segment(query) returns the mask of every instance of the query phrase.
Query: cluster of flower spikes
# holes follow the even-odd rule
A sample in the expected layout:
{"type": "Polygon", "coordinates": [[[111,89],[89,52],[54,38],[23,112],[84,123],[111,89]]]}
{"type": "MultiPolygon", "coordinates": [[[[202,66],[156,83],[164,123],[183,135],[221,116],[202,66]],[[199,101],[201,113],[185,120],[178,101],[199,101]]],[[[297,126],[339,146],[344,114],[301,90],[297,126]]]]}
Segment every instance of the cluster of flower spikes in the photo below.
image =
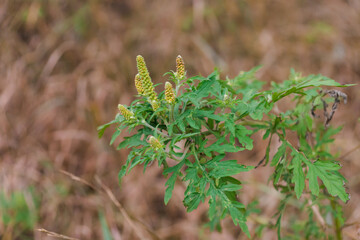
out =
{"type": "MultiPolygon", "coordinates": [[[[141,95],[147,97],[147,98],[153,109],[155,112],[159,108],[160,104],[148,71],[144,58],[139,54],[136,59],[137,63],[138,73],[135,77],[135,86],[140,96],[141,95]]],[[[176,71],[175,75],[177,79],[182,80],[185,76],[186,72],[185,71],[184,61],[180,55],[176,59],[176,71]]],[[[175,95],[174,90],[170,82],[165,82],[165,99],[167,103],[171,104],[175,103],[175,95]]],[[[118,106],[120,113],[127,121],[131,121],[135,119],[133,111],[128,110],[124,105],[120,104],[118,106]]],[[[157,138],[151,136],[149,140],[150,145],[153,149],[158,150],[163,147],[157,138]]]]}

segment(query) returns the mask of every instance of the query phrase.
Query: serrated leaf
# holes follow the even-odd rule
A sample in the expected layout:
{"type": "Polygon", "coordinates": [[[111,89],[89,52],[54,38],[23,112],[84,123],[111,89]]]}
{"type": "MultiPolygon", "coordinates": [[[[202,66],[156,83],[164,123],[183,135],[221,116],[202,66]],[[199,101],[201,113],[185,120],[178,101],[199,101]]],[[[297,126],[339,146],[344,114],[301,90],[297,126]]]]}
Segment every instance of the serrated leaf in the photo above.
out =
{"type": "Polygon", "coordinates": [[[317,179],[315,183],[315,177],[319,177],[324,184],[329,193],[333,196],[337,196],[344,202],[349,201],[349,196],[346,192],[344,186],[344,180],[342,176],[336,171],[340,166],[335,163],[318,161],[312,164],[308,162],[309,170],[309,186],[310,184],[310,179],[311,181],[310,191],[316,196],[318,192],[318,186],[314,186],[317,185],[317,179]]]}
{"type": "Polygon", "coordinates": [[[182,132],[185,132],[185,126],[183,120],[179,120],[181,121],[177,121],[176,124],[180,129],[182,132]]]}
{"type": "Polygon", "coordinates": [[[240,173],[241,172],[246,172],[254,168],[253,166],[247,166],[239,164],[238,164],[236,160],[225,160],[227,161],[215,162],[211,165],[207,167],[211,168],[209,167],[213,168],[209,173],[209,175],[215,177],[215,178],[219,178],[223,177],[232,176],[240,173]]]}
{"type": "Polygon", "coordinates": [[[203,150],[206,152],[217,152],[221,154],[228,152],[236,152],[244,150],[242,149],[244,148],[237,147],[231,144],[225,144],[219,145],[222,143],[220,142],[216,142],[203,150]]]}
{"type": "Polygon", "coordinates": [[[134,150],[129,154],[125,163],[121,168],[118,174],[118,179],[120,184],[121,183],[122,177],[125,176],[128,170],[128,168],[131,162],[136,158],[140,158],[140,155],[143,150],[141,149],[137,149],[135,150],[134,150]]]}
{"type": "Polygon", "coordinates": [[[173,172],[172,176],[169,178],[165,184],[165,186],[167,186],[165,193],[164,200],[166,206],[172,196],[172,192],[174,188],[176,180],[177,177],[182,166],[184,165],[185,161],[184,159],[183,161],[172,167],[166,169],[163,173],[165,175],[170,173],[173,172]]]}
{"type": "Polygon", "coordinates": [[[200,129],[200,125],[199,127],[196,121],[194,121],[191,117],[187,117],[189,118],[186,118],[186,120],[192,128],[196,129],[200,129]]]}
{"type": "Polygon", "coordinates": [[[293,169],[293,173],[292,182],[295,183],[295,192],[298,199],[300,198],[305,187],[305,178],[304,173],[302,167],[301,155],[299,153],[295,153],[292,161],[293,169]]]}
{"type": "Polygon", "coordinates": [[[197,117],[206,117],[210,119],[212,119],[218,121],[224,121],[226,118],[222,116],[214,114],[213,111],[198,110],[194,112],[194,115],[197,117]]]}
{"type": "Polygon", "coordinates": [[[110,145],[112,145],[116,139],[121,133],[121,131],[117,129],[113,135],[112,136],[110,143],[110,145]]]}
{"type": "Polygon", "coordinates": [[[246,224],[246,219],[242,212],[237,208],[232,206],[231,205],[228,209],[231,217],[235,225],[239,225],[242,231],[246,234],[249,239],[250,237],[250,233],[248,228],[246,224]]]}
{"type": "Polygon", "coordinates": [[[319,194],[319,187],[317,177],[316,169],[311,165],[309,165],[309,170],[307,176],[307,177],[309,180],[309,188],[312,194],[314,194],[316,196],[320,195],[319,194]]]}
{"type": "Polygon", "coordinates": [[[231,134],[235,136],[235,123],[233,118],[232,117],[231,115],[230,117],[225,120],[225,128],[229,130],[231,134]]]}
{"type": "Polygon", "coordinates": [[[224,191],[237,191],[241,189],[243,187],[239,184],[228,184],[221,186],[221,190],[224,191]]]}
{"type": "Polygon", "coordinates": [[[147,143],[141,140],[142,134],[142,132],[138,132],[138,133],[133,135],[133,136],[128,137],[124,137],[125,140],[120,143],[117,148],[118,150],[122,148],[130,148],[136,146],[138,146],[146,144],[147,143]]]}
{"type": "Polygon", "coordinates": [[[216,82],[214,81],[216,80],[206,79],[203,78],[196,89],[188,95],[189,100],[197,107],[199,107],[201,99],[206,97],[209,96],[210,93],[212,89],[212,85],[216,82]]]}
{"type": "Polygon", "coordinates": [[[103,135],[106,129],[111,125],[115,123],[118,123],[116,122],[118,121],[114,120],[110,122],[100,126],[97,128],[98,134],[98,138],[101,138],[103,135]]]}
{"type": "Polygon", "coordinates": [[[281,158],[283,157],[286,151],[287,146],[285,142],[283,142],[281,146],[278,149],[275,155],[274,155],[272,160],[270,166],[276,166],[280,159],[281,158]]]}
{"type": "Polygon", "coordinates": [[[245,127],[241,125],[236,125],[236,136],[240,144],[241,143],[247,150],[251,150],[253,147],[253,140],[247,135],[252,134],[252,130],[250,130],[245,127]]]}

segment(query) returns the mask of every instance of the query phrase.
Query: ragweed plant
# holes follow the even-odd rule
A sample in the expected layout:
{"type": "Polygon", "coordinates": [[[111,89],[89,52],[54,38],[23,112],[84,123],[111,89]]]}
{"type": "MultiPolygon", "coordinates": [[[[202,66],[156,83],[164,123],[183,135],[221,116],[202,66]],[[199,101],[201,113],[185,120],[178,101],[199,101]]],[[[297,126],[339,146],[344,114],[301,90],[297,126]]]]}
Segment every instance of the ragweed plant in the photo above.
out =
{"type": "Polygon", "coordinates": [[[145,169],[155,161],[163,170],[163,175],[167,178],[164,202],[168,203],[177,180],[184,182],[186,187],[183,203],[189,212],[197,208],[201,202],[208,202],[209,227],[220,230],[220,220],[228,216],[250,237],[246,223],[247,217],[253,210],[240,202],[238,196],[244,183],[238,179],[242,172],[253,171],[258,167],[269,165],[274,171],[270,178],[274,188],[281,192],[282,198],[274,222],[261,223],[255,234],[261,237],[261,230],[265,228],[277,228],[279,239],[281,235],[281,219],[288,204],[296,199],[300,210],[308,214],[308,221],[301,224],[294,223],[295,228],[286,230],[286,237],[296,234],[305,238],[330,236],[332,234],[341,240],[341,227],[343,222],[339,200],[346,202],[350,199],[344,187],[345,180],[339,171],[341,166],[329,149],[334,136],[342,128],[332,128],[329,124],[341,99],[346,99],[346,95],[337,90],[324,90],[320,87],[344,87],[350,85],[342,85],[329,78],[319,75],[302,76],[292,70],[288,80],[281,83],[272,83],[270,90],[261,91],[263,83],[255,78],[257,68],[241,73],[233,79],[221,80],[217,71],[206,77],[198,76],[187,78],[183,59],[179,55],[176,60],[176,71],[167,73],[170,82],[166,82],[163,93],[156,93],[143,57],[137,56],[138,73],[135,78],[135,85],[139,94],[137,99],[129,106],[119,105],[119,111],[114,120],[98,128],[100,138],[108,126],[114,123],[117,127],[110,142],[111,145],[126,127],[133,135],[124,138],[116,149],[129,148],[131,152],[119,173],[119,180],[137,165],[143,165],[145,169]],[[245,165],[236,160],[228,159],[227,154],[253,149],[252,135],[259,131],[264,132],[263,139],[269,139],[264,158],[251,166],[245,165]],[[278,101],[288,96],[293,98],[296,107],[284,112],[270,111],[277,106],[278,101]],[[270,156],[271,144],[275,139],[280,142],[275,154],[270,156]],[[332,103],[332,108],[328,113],[328,105],[332,103]],[[328,217],[332,216],[332,221],[327,221],[328,217]],[[319,113],[325,117],[320,118],[319,113]]]}

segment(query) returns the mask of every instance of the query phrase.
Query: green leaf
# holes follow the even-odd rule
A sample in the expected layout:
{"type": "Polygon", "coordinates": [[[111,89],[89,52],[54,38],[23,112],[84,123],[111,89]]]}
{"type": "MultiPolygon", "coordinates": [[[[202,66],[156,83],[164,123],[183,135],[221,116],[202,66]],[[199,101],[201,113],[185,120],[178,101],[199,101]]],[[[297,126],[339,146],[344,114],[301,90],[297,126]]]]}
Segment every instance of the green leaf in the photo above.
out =
{"type": "Polygon", "coordinates": [[[172,141],[174,143],[176,143],[183,139],[185,139],[190,137],[195,136],[200,134],[200,132],[197,132],[193,133],[183,134],[175,137],[172,141]]]}
{"type": "Polygon", "coordinates": [[[245,127],[241,125],[236,125],[236,136],[239,142],[240,143],[248,150],[252,150],[253,146],[253,140],[247,135],[251,135],[253,132],[245,127]]]}
{"type": "Polygon", "coordinates": [[[186,130],[185,131],[185,126],[183,120],[181,119],[180,121],[176,121],[176,124],[180,129],[184,134],[186,130]]]}
{"type": "Polygon", "coordinates": [[[213,115],[213,111],[198,110],[194,112],[194,115],[197,117],[206,117],[210,119],[212,119],[218,121],[224,121],[226,118],[222,116],[214,114],[213,115]]]}
{"type": "Polygon", "coordinates": [[[338,164],[329,162],[316,161],[315,163],[311,164],[310,162],[307,164],[309,168],[309,187],[311,191],[314,195],[318,195],[319,191],[318,187],[317,176],[321,179],[329,193],[333,196],[337,196],[344,202],[349,201],[349,196],[346,192],[344,186],[344,179],[337,171],[340,167],[338,164]]]}
{"type": "Polygon", "coordinates": [[[285,142],[283,142],[281,146],[278,149],[278,150],[274,156],[271,162],[270,166],[276,166],[280,159],[281,158],[285,155],[286,150],[287,146],[285,142]]]}
{"type": "Polygon", "coordinates": [[[228,184],[221,186],[221,190],[224,191],[237,191],[241,189],[243,187],[239,184],[228,184]]]}
{"type": "Polygon", "coordinates": [[[141,140],[142,134],[142,133],[140,130],[138,133],[132,136],[128,137],[124,137],[125,140],[120,143],[117,148],[118,150],[125,147],[129,148],[137,146],[144,145],[147,143],[141,140]]]}
{"type": "Polygon", "coordinates": [[[110,143],[110,145],[112,145],[116,139],[121,133],[121,131],[117,129],[113,135],[112,136],[110,143]]]}
{"type": "Polygon", "coordinates": [[[200,129],[201,127],[197,124],[198,123],[191,118],[192,117],[187,117],[186,120],[192,128],[196,129],[200,129]]]}
{"type": "Polygon", "coordinates": [[[109,228],[105,218],[103,214],[103,213],[100,212],[99,215],[100,222],[103,235],[103,239],[106,240],[111,240],[113,239],[109,228]]]}
{"type": "Polygon", "coordinates": [[[200,203],[201,199],[201,194],[197,193],[198,192],[193,192],[193,193],[186,195],[186,196],[184,200],[185,204],[187,208],[187,212],[190,212],[196,209],[200,203]]]}
{"type": "Polygon", "coordinates": [[[118,121],[114,120],[110,122],[98,127],[97,129],[98,133],[98,138],[101,138],[103,135],[106,129],[111,125],[115,123],[118,123],[116,122],[118,121]]]}
{"type": "Polygon", "coordinates": [[[235,123],[233,118],[232,117],[231,115],[230,117],[225,120],[225,128],[229,130],[232,135],[235,135],[235,123]]]}
{"type": "Polygon", "coordinates": [[[210,93],[212,89],[212,86],[215,82],[215,80],[205,79],[201,81],[195,91],[191,92],[188,96],[189,100],[197,107],[201,106],[200,105],[200,101],[201,99],[206,97],[209,96],[210,93]]]}
{"type": "Polygon", "coordinates": [[[244,148],[237,147],[231,144],[225,144],[219,145],[221,144],[220,140],[219,142],[216,142],[203,150],[206,152],[210,152],[209,153],[213,152],[217,152],[221,154],[228,152],[236,152],[244,150],[242,149],[244,148]]]}
{"type": "Polygon", "coordinates": [[[242,212],[237,208],[232,206],[231,205],[228,209],[231,217],[235,225],[239,225],[242,231],[246,234],[249,239],[250,237],[250,233],[248,228],[246,224],[246,219],[242,212]]]}
{"type": "Polygon", "coordinates": [[[302,162],[301,158],[302,158],[301,154],[292,152],[293,158],[292,162],[293,170],[293,175],[292,182],[295,183],[295,192],[298,199],[300,198],[305,187],[305,178],[304,173],[302,167],[302,162]]]}
{"type": "Polygon", "coordinates": [[[317,170],[314,166],[310,165],[307,166],[309,166],[309,170],[307,176],[307,177],[309,180],[309,188],[312,194],[314,194],[316,196],[320,195],[319,194],[319,187],[317,178],[318,174],[317,175],[317,170]]]}
{"type": "Polygon", "coordinates": [[[172,196],[172,192],[174,188],[176,180],[177,177],[182,166],[184,165],[185,161],[184,159],[183,161],[172,167],[166,169],[163,173],[165,175],[170,173],[173,172],[172,176],[169,178],[165,184],[165,186],[167,186],[164,199],[165,204],[166,206],[172,196]]]}
{"type": "Polygon", "coordinates": [[[209,173],[209,175],[218,178],[229,176],[232,176],[240,173],[241,172],[246,172],[254,168],[253,166],[248,166],[242,165],[237,163],[237,160],[225,160],[227,161],[216,162],[212,162],[214,163],[209,166],[209,165],[207,166],[213,168],[209,173]]]}

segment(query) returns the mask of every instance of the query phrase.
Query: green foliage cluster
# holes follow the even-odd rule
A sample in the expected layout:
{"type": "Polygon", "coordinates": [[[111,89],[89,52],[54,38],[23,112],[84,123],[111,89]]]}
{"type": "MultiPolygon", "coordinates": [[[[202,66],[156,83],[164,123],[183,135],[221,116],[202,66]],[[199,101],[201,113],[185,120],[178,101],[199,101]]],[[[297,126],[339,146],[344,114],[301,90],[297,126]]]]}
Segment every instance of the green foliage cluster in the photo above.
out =
{"type": "MultiPolygon", "coordinates": [[[[175,100],[171,102],[166,101],[166,91],[159,93],[156,106],[143,94],[139,94],[137,99],[127,108],[133,118],[117,114],[114,120],[98,128],[100,138],[106,129],[113,123],[117,126],[110,143],[111,145],[125,128],[134,134],[126,138],[118,145],[116,149],[127,148],[131,150],[125,163],[119,173],[119,180],[137,165],[144,165],[144,170],[154,162],[163,167],[163,175],[167,178],[165,196],[165,205],[171,198],[173,189],[177,180],[184,182],[186,189],[183,203],[189,213],[197,208],[201,202],[208,202],[209,226],[213,229],[221,230],[220,220],[229,215],[249,238],[250,234],[246,224],[248,216],[254,207],[246,206],[240,202],[238,196],[243,184],[238,178],[242,172],[250,171],[261,165],[269,165],[275,170],[269,179],[273,184],[274,188],[281,192],[283,197],[276,215],[276,224],[267,223],[257,229],[256,234],[261,236],[261,232],[265,227],[276,228],[280,239],[281,220],[286,206],[295,199],[300,202],[299,209],[307,212],[309,217],[306,224],[293,223],[294,229],[288,236],[319,237],[325,234],[323,224],[330,225],[335,223],[317,221],[314,215],[321,218],[330,213],[338,224],[343,222],[340,208],[331,206],[338,206],[338,199],[344,202],[348,201],[349,197],[344,188],[345,179],[339,172],[341,167],[335,157],[329,152],[329,145],[334,140],[333,136],[342,129],[323,124],[330,121],[340,100],[346,96],[338,90],[326,91],[320,87],[342,87],[350,85],[342,85],[322,75],[312,75],[304,77],[292,70],[288,80],[281,83],[272,83],[270,90],[262,91],[263,83],[255,78],[255,74],[259,66],[247,72],[242,72],[233,79],[220,80],[219,72],[215,71],[207,77],[197,76],[188,78],[183,74],[172,72],[165,73],[175,85],[175,100]],[[262,139],[269,139],[264,159],[259,163],[248,166],[227,158],[227,154],[253,149],[252,135],[260,130],[265,133],[262,139]],[[295,107],[285,112],[278,112],[277,102],[290,95],[295,103],[295,107]],[[274,156],[270,156],[272,138],[281,142],[274,156]],[[322,111],[327,119],[323,121],[316,115],[322,111]],[[333,102],[332,113],[327,113],[327,106],[333,102]],[[289,137],[290,134],[298,136],[296,141],[289,137]]],[[[337,235],[340,230],[340,225],[334,228],[337,235]]]]}
{"type": "Polygon", "coordinates": [[[33,188],[32,187],[24,191],[15,191],[8,194],[4,191],[0,191],[0,237],[3,237],[5,239],[15,239],[21,236],[23,240],[24,239],[32,239],[32,231],[35,226],[37,222],[38,211],[39,205],[39,200],[33,188]]]}

